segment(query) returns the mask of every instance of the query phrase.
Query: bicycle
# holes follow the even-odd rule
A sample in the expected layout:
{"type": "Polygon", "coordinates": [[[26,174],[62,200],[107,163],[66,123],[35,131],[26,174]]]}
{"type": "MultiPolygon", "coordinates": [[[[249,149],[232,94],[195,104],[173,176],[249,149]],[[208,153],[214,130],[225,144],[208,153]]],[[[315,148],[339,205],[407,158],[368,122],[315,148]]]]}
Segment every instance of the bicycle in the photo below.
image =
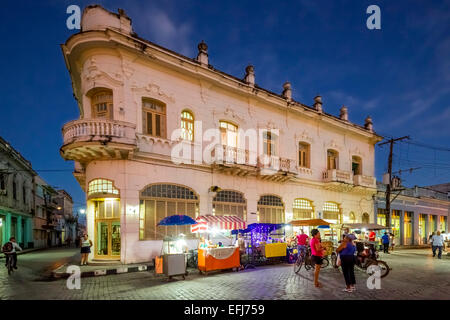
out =
{"type": "Polygon", "coordinates": [[[13,264],[13,260],[14,260],[11,253],[6,253],[5,251],[4,255],[5,253],[6,263],[7,261],[6,266],[6,267],[8,271],[8,275],[12,275],[10,274],[14,271],[13,264]],[[8,254],[12,256],[7,256],[8,254]]]}
{"type": "MultiPolygon", "coordinates": [[[[307,248],[303,252],[298,254],[298,257],[294,265],[294,272],[297,273],[300,271],[302,266],[304,265],[304,268],[308,271],[315,268],[315,264],[313,260],[312,259],[311,251],[309,247],[308,248],[307,248]]],[[[322,268],[326,268],[329,264],[329,260],[327,256],[324,256],[322,260],[322,264],[321,266],[322,268]]]]}

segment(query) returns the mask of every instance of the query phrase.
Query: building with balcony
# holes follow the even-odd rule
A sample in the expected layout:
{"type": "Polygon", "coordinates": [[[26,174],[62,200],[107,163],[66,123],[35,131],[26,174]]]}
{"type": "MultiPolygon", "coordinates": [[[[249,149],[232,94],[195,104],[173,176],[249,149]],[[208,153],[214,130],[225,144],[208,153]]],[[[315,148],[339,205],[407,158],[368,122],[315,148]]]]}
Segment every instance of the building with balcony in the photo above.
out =
{"type": "Polygon", "coordinates": [[[31,163],[27,160],[5,140],[0,137],[0,247],[12,237],[15,237],[18,244],[23,248],[28,248],[33,246],[32,232],[33,202],[33,191],[34,185],[33,183],[36,173],[32,168],[31,163]]]}
{"type": "Polygon", "coordinates": [[[291,84],[284,83],[282,93],[274,93],[256,85],[254,66],[247,66],[243,80],[214,68],[209,62],[208,47],[203,41],[198,45],[198,57],[189,58],[141,38],[132,29],[131,20],[122,10],[112,13],[97,5],[85,8],[81,22],[81,32],[73,35],[61,46],[71,81],[80,116],[62,127],[63,143],[60,150],[62,158],[75,161],[74,175],[86,193],[88,233],[94,244],[90,259],[116,259],[126,263],[147,261],[160,254],[163,237],[176,231],[191,235],[187,226],[170,229],[156,225],[164,217],[175,214],[185,214],[194,218],[199,215],[236,215],[250,223],[259,222],[278,223],[298,219],[321,217],[334,223],[374,221],[372,196],[376,193],[374,173],[374,145],[383,138],[374,132],[371,118],[367,117],[363,126],[349,121],[347,107],[342,107],[339,117],[325,113],[320,96],[315,97],[311,106],[293,100],[291,84]]]}
{"type": "Polygon", "coordinates": [[[447,193],[430,189],[433,187],[421,187],[407,188],[399,186],[393,190],[391,197],[391,208],[389,216],[386,210],[386,197],[385,199],[386,186],[379,182],[377,195],[374,203],[375,221],[379,224],[387,226],[387,219],[390,219],[390,225],[395,238],[396,245],[422,245],[429,244],[429,236],[434,232],[448,233],[448,217],[450,213],[450,199],[447,193]]]}

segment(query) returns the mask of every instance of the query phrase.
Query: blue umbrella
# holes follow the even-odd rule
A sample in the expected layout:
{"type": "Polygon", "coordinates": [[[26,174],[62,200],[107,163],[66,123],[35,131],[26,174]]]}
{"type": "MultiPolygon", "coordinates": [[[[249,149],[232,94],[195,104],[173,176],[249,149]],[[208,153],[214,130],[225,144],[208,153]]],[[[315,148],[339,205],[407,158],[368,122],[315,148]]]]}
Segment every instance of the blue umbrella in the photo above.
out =
{"type": "Polygon", "coordinates": [[[173,215],[165,218],[161,220],[158,224],[160,226],[165,226],[184,225],[192,225],[197,223],[194,219],[188,216],[184,215],[173,215]]]}

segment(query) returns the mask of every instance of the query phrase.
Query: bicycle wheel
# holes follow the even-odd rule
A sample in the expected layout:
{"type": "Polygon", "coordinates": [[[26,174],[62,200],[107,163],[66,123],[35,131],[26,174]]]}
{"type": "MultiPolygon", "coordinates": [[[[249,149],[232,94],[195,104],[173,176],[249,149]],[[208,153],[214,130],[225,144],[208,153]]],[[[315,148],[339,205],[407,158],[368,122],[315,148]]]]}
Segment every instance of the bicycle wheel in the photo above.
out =
{"type": "Polygon", "coordinates": [[[322,261],[322,263],[321,268],[325,268],[329,265],[329,261],[327,257],[324,257],[322,261]]]}
{"type": "Polygon", "coordinates": [[[297,273],[299,272],[303,264],[304,260],[302,256],[300,255],[299,255],[295,263],[294,264],[294,272],[297,273]]]}
{"type": "MultiPolygon", "coordinates": [[[[13,266],[11,260],[8,264],[8,275],[10,275],[13,271],[13,266]]],[[[12,259],[11,257],[10,259],[12,259]]]]}
{"type": "Polygon", "coordinates": [[[381,273],[380,277],[382,278],[388,275],[390,269],[386,262],[380,260],[376,262],[378,263],[377,264],[380,268],[381,273]]]}
{"type": "Polygon", "coordinates": [[[313,269],[313,264],[312,260],[310,256],[309,256],[305,258],[305,269],[309,271],[309,269],[310,271],[312,267],[313,269]]]}
{"type": "Polygon", "coordinates": [[[331,255],[331,263],[334,268],[338,268],[337,263],[337,254],[333,252],[331,255]]]}

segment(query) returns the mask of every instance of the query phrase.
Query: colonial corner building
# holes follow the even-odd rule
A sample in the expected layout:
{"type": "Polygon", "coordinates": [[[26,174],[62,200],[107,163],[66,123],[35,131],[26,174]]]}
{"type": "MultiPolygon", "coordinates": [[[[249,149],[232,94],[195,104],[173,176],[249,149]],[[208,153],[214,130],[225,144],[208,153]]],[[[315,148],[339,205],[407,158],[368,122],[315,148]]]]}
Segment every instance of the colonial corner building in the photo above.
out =
{"type": "Polygon", "coordinates": [[[349,122],[347,107],[342,107],[339,117],[325,113],[320,96],[315,97],[311,106],[292,100],[292,87],[288,82],[280,87],[281,95],[256,86],[254,66],[247,66],[243,80],[224,73],[210,65],[207,43],[199,43],[197,58],[189,58],[141,38],[133,31],[130,18],[121,9],[116,15],[98,6],[89,6],[84,10],[81,22],[81,32],[71,36],[62,47],[80,114],[79,119],[66,123],[63,128],[63,144],[60,150],[63,158],[75,161],[75,176],[86,193],[87,205],[87,231],[94,244],[90,259],[113,259],[128,263],[148,261],[160,254],[163,237],[173,233],[191,235],[189,227],[161,227],[156,224],[166,216],[184,214],[193,217],[206,214],[238,216],[250,223],[260,222],[275,223],[287,222],[293,219],[322,218],[334,223],[353,222],[374,222],[373,196],[377,193],[374,175],[374,145],[383,139],[373,131],[372,120],[368,116],[362,126],[349,122]],[[174,163],[172,149],[180,143],[192,149],[208,150],[211,142],[205,139],[204,131],[210,129],[219,131],[219,140],[209,151],[213,162],[174,163]],[[260,156],[255,164],[250,160],[250,148],[239,133],[250,129],[263,133],[256,149],[260,156]],[[202,132],[198,132],[197,122],[201,122],[202,132]]]}

